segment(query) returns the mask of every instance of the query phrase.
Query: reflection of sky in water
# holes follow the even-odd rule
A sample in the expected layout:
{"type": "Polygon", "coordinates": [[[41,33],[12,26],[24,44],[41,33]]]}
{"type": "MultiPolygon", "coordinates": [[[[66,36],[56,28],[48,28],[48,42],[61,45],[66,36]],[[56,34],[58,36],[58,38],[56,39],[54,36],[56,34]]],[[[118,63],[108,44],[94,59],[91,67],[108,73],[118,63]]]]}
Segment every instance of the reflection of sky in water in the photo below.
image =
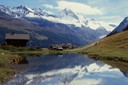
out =
{"type": "MultiPolygon", "coordinates": [[[[40,57],[29,58],[30,65],[32,65],[32,68],[30,68],[22,73],[24,75],[15,75],[16,79],[9,82],[8,83],[7,85],[23,85],[21,84],[28,85],[128,85],[128,78],[124,76],[122,72],[119,69],[115,68],[112,67],[106,64],[104,64],[100,62],[92,60],[86,57],[84,57],[80,55],[76,55],[72,54],[72,55],[57,56],[57,55],[48,55],[40,57]],[[33,67],[34,66],[36,67],[33,67]]],[[[126,74],[125,71],[124,73],[126,74]]]]}

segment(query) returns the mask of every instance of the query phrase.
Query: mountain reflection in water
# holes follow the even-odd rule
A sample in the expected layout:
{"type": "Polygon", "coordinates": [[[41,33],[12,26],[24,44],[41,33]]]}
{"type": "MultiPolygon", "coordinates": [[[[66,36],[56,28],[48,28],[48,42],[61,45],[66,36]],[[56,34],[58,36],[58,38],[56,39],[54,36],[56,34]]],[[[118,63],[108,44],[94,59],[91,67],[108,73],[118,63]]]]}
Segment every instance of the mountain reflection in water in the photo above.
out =
{"type": "Polygon", "coordinates": [[[106,64],[99,61],[96,61],[91,59],[86,56],[75,54],[66,54],[64,55],[43,55],[39,57],[28,57],[27,59],[29,62],[30,68],[29,68],[20,73],[22,74],[18,74],[14,76],[14,79],[6,83],[5,85],[128,85],[128,77],[127,79],[128,72],[121,71],[117,68],[113,68],[112,66],[106,64]]]}

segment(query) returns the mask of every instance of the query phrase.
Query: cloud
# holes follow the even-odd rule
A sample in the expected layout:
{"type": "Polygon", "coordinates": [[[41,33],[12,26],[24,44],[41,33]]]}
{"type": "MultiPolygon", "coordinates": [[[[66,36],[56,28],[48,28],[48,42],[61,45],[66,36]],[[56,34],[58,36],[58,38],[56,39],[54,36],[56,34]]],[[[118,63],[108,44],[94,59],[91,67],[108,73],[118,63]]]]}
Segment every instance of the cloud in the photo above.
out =
{"type": "Polygon", "coordinates": [[[124,17],[123,19],[121,16],[100,16],[100,18],[96,20],[101,21],[107,23],[114,23],[115,25],[119,25],[120,22],[123,21],[124,17]]]}
{"type": "Polygon", "coordinates": [[[42,6],[50,9],[55,9],[62,10],[66,8],[70,9],[75,12],[80,14],[89,15],[102,15],[103,14],[103,10],[99,9],[100,8],[93,7],[89,5],[76,2],[73,2],[65,1],[62,0],[57,2],[57,6],[49,5],[50,4],[45,4],[42,6]]]}
{"type": "Polygon", "coordinates": [[[52,9],[54,8],[53,5],[45,4],[44,4],[41,6],[52,9]]]}
{"type": "Polygon", "coordinates": [[[88,15],[102,15],[103,13],[104,12],[100,9],[95,7],[93,7],[89,5],[76,2],[60,1],[57,2],[58,6],[58,9],[61,9],[68,8],[77,13],[88,15]]]}

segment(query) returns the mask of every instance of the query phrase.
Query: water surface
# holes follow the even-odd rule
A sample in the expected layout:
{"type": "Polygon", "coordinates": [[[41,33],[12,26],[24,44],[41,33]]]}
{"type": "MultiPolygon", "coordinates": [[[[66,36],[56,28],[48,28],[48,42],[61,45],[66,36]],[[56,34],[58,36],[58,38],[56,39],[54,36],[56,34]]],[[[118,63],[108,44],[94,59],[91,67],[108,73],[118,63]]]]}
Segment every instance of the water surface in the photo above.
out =
{"type": "Polygon", "coordinates": [[[21,74],[18,74],[14,76],[14,79],[6,83],[5,85],[128,85],[128,72],[124,71],[122,71],[119,69],[106,64],[99,61],[96,61],[91,59],[86,56],[75,54],[66,54],[64,55],[43,55],[36,57],[27,57],[27,59],[29,62],[29,67],[21,72],[21,74]]]}

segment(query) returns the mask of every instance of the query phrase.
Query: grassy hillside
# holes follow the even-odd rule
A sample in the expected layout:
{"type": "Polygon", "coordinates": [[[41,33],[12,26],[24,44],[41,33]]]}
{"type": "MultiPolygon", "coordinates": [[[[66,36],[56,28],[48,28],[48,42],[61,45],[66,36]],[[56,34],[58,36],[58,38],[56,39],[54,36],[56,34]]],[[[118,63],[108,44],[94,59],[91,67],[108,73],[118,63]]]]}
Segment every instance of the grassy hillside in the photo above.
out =
{"type": "Polygon", "coordinates": [[[84,53],[86,53],[92,56],[103,58],[108,58],[115,59],[115,58],[117,59],[128,60],[128,31],[124,31],[124,32],[119,33],[103,39],[99,41],[89,48],[87,48],[79,50],[79,52],[84,53]]]}

